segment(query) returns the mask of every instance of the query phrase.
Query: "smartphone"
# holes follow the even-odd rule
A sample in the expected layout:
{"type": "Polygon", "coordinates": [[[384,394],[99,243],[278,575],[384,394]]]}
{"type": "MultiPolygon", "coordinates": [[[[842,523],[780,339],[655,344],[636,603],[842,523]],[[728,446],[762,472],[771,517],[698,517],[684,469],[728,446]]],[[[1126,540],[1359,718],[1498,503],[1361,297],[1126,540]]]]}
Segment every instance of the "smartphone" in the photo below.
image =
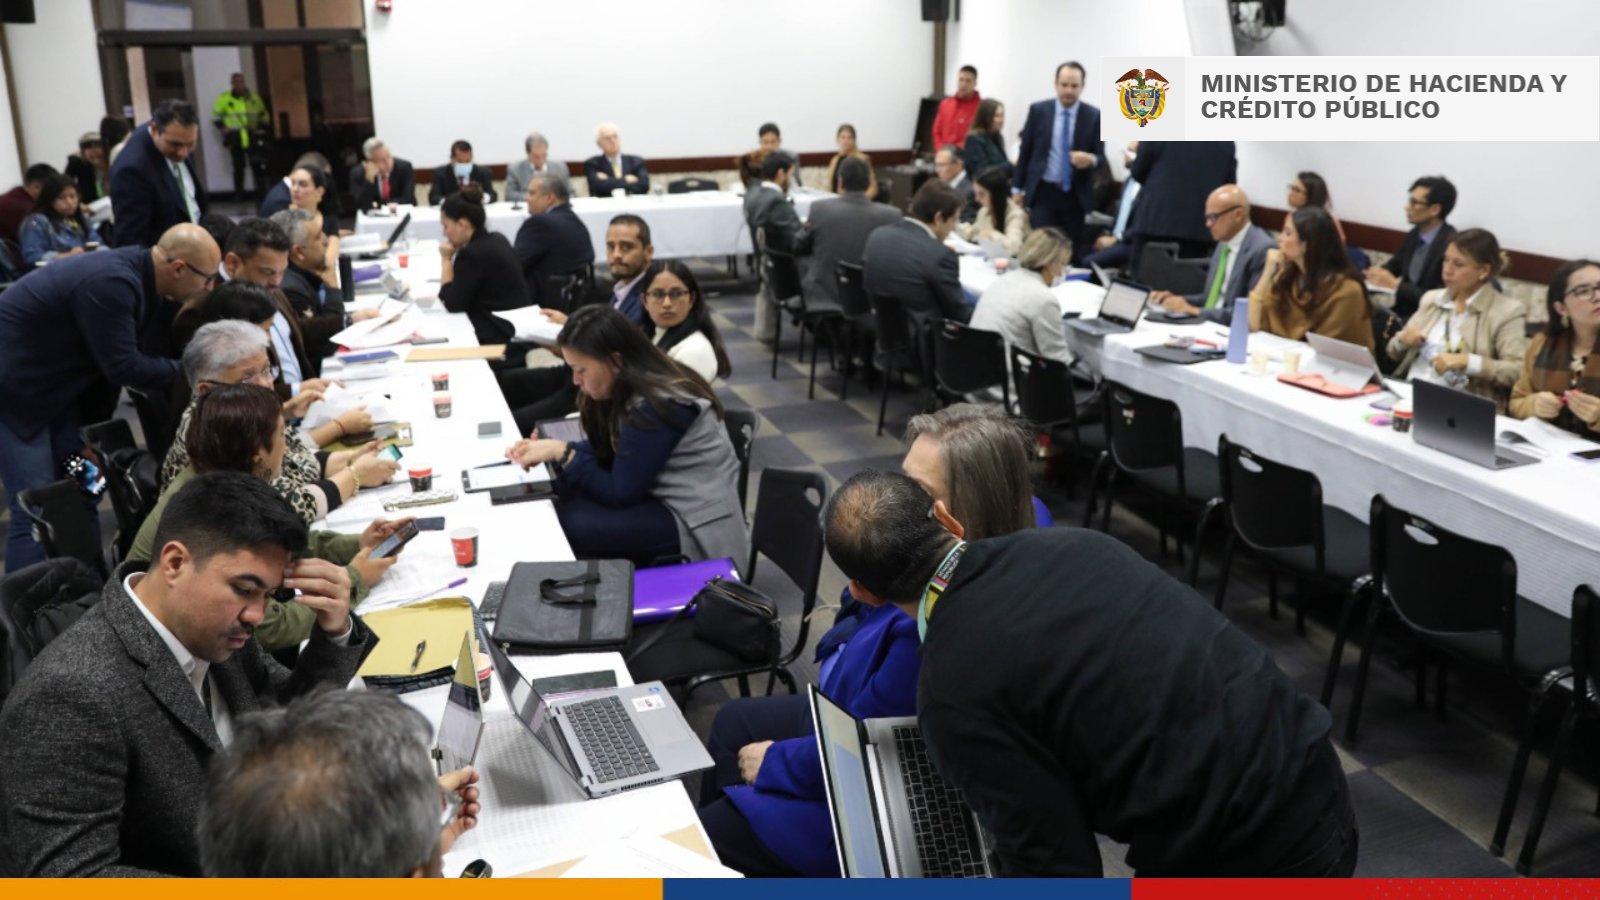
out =
{"type": "Polygon", "coordinates": [[[1386,398],[1381,398],[1370,403],[1370,407],[1376,409],[1384,411],[1391,411],[1398,399],[1391,397],[1386,398]]]}
{"type": "Polygon", "coordinates": [[[1590,450],[1579,451],[1569,454],[1574,459],[1583,462],[1591,462],[1600,461],[1600,449],[1594,449],[1590,450]]]}
{"type": "Polygon", "coordinates": [[[499,436],[503,430],[500,421],[481,422],[478,427],[478,433],[479,437],[484,437],[499,436]]]}
{"type": "Polygon", "coordinates": [[[398,462],[402,457],[402,453],[398,445],[390,444],[379,451],[379,455],[398,462]]]}
{"type": "Polygon", "coordinates": [[[448,337],[439,336],[435,337],[413,337],[410,343],[414,346],[418,346],[445,343],[448,341],[448,337]]]}
{"type": "Polygon", "coordinates": [[[418,531],[442,531],[445,527],[445,517],[441,516],[437,517],[422,518],[416,519],[414,523],[418,531]]]}
{"type": "Polygon", "coordinates": [[[386,559],[397,554],[404,545],[417,536],[419,529],[416,522],[412,521],[402,526],[393,534],[378,545],[371,553],[371,559],[386,559]]]}

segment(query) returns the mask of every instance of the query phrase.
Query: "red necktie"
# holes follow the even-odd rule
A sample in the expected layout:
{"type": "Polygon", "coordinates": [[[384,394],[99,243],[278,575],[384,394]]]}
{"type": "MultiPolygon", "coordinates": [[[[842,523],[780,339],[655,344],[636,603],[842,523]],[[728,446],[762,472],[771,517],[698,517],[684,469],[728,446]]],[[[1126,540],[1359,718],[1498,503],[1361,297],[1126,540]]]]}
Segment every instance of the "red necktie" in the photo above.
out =
{"type": "Polygon", "coordinates": [[[387,177],[381,175],[379,176],[381,197],[386,201],[390,198],[390,185],[387,177]]]}

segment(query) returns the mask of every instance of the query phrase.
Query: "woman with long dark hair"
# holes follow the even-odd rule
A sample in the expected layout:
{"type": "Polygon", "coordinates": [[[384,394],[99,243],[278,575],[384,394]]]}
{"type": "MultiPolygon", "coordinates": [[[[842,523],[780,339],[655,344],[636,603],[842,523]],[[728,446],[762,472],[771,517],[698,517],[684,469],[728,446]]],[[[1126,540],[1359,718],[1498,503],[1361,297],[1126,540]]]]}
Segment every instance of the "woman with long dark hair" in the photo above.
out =
{"type": "Polygon", "coordinates": [[[974,184],[974,197],[979,210],[971,223],[958,223],[957,232],[963,239],[974,242],[985,237],[1000,241],[1008,255],[1015,256],[1020,250],[1029,231],[1027,215],[1020,203],[1013,201],[1010,194],[1011,176],[997,166],[977,172],[974,184]]]}
{"type": "Polygon", "coordinates": [[[672,359],[693,371],[709,384],[720,378],[725,380],[731,372],[731,363],[696,278],[688,266],[677,260],[656,261],[646,272],[641,289],[647,316],[644,326],[645,335],[672,359]]]}
{"type": "Polygon", "coordinates": [[[1600,351],[1596,341],[1600,336],[1600,262],[1581,258],[1564,264],[1555,271],[1547,295],[1549,318],[1544,331],[1534,337],[1525,354],[1522,372],[1512,391],[1509,406],[1510,415],[1520,419],[1538,418],[1591,440],[1600,441],[1600,351]]]}
{"type": "Polygon", "coordinates": [[[1003,134],[1005,122],[1005,105],[992,97],[981,101],[974,116],[971,128],[963,143],[963,155],[966,169],[970,172],[980,173],[992,167],[1000,167],[1008,180],[1013,176],[1014,168],[1006,153],[1003,134]]]}
{"type": "Polygon", "coordinates": [[[1263,273],[1249,296],[1249,322],[1251,331],[1264,331],[1294,340],[1303,340],[1308,331],[1374,349],[1371,320],[1372,308],[1359,272],[1352,266],[1329,213],[1324,208],[1307,205],[1296,210],[1286,219],[1278,247],[1268,251],[1263,273]]]}
{"type": "Polygon", "coordinates": [[[480,344],[505,344],[514,337],[514,329],[510,322],[495,316],[492,312],[525,307],[532,303],[519,260],[506,237],[487,228],[483,189],[475,183],[470,183],[444,199],[440,206],[440,217],[445,239],[439,245],[442,260],[440,302],[450,312],[465,312],[472,323],[480,344]]]}
{"type": "Polygon", "coordinates": [[[95,225],[80,211],[78,188],[74,180],[64,175],[56,174],[46,179],[37,198],[32,212],[24,221],[19,230],[19,240],[24,266],[29,269],[63,256],[71,256],[85,252],[89,243],[100,243],[100,236],[95,225]]]}
{"type": "Polygon", "coordinates": [[[836,131],[836,144],[839,151],[830,160],[827,170],[827,189],[842,194],[837,180],[839,163],[845,158],[854,157],[866,163],[869,173],[869,184],[865,195],[870,199],[876,198],[878,191],[878,185],[870,156],[858,149],[856,129],[853,125],[846,123],[840,125],[836,131]]]}
{"type": "Polygon", "coordinates": [[[526,468],[545,462],[556,474],[558,518],[575,554],[580,557],[622,557],[643,565],[682,554],[693,561],[729,557],[738,564],[748,559],[748,540],[735,484],[739,466],[722,420],[722,406],[706,382],[668,357],[621,313],[605,305],[590,305],[572,314],[558,337],[558,345],[579,390],[578,408],[587,439],[574,443],[547,439],[518,441],[506,455],[526,468]]]}

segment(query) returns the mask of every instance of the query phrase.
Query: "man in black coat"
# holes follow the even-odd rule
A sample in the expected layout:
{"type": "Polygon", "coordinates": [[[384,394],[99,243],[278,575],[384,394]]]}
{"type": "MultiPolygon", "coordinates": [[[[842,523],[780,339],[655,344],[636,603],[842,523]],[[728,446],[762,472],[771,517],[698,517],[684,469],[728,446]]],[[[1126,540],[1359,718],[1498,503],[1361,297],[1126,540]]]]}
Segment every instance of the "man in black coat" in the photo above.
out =
{"type": "Polygon", "coordinates": [[[837,174],[841,191],[840,196],[817,201],[810,209],[807,221],[796,242],[796,253],[812,257],[805,283],[812,296],[827,297],[837,304],[839,295],[836,268],[838,261],[861,266],[866,243],[872,232],[880,227],[897,223],[902,217],[893,207],[869,200],[866,195],[870,182],[870,169],[866,163],[851,156],[840,161],[837,174]]]}
{"type": "Polygon", "coordinates": [[[1127,229],[1133,236],[1133,261],[1137,266],[1144,243],[1159,241],[1177,242],[1180,248],[1180,256],[1197,257],[1209,254],[1215,242],[1205,222],[1206,200],[1213,190],[1234,182],[1237,168],[1234,143],[1230,141],[1189,142],[1141,141],[1134,160],[1129,169],[1129,177],[1141,185],[1127,229]]]}
{"type": "Polygon", "coordinates": [[[868,237],[864,250],[864,283],[867,293],[897,298],[911,318],[922,322],[937,318],[968,322],[972,312],[959,281],[959,264],[956,253],[943,244],[956,225],[963,204],[960,195],[942,183],[930,179],[915,195],[907,216],[897,223],[878,228],[868,237]]]}
{"type": "Polygon", "coordinates": [[[592,239],[586,228],[571,208],[571,185],[566,178],[557,174],[533,177],[525,199],[531,216],[519,227],[514,245],[533,303],[543,306],[559,299],[546,296],[546,280],[552,277],[571,274],[586,269],[595,259],[592,239]]]}
{"type": "Polygon", "coordinates": [[[620,150],[620,135],[616,125],[609,123],[604,123],[596,129],[596,144],[601,153],[586,160],[584,166],[590,197],[610,197],[618,188],[628,194],[647,194],[649,190],[649,174],[644,160],[637,156],[622,154],[620,150]]]}
{"type": "Polygon", "coordinates": [[[153,246],[172,226],[183,223],[198,223],[208,206],[205,189],[190,160],[199,140],[199,120],[194,106],[182,100],[164,100],[156,106],[151,121],[135,129],[111,168],[110,191],[115,222],[114,234],[116,246],[153,246]]]}
{"type": "Polygon", "coordinates": [[[1456,229],[1445,221],[1457,202],[1457,193],[1453,184],[1442,176],[1426,176],[1417,179],[1411,186],[1405,213],[1411,227],[1398,250],[1385,265],[1367,268],[1365,278],[1375,286],[1395,291],[1394,312],[1404,320],[1414,313],[1423,294],[1443,286],[1442,269],[1444,251],[1456,229]]]}
{"type": "Polygon", "coordinates": [[[328,287],[321,276],[331,261],[327,258],[328,240],[322,228],[322,214],[302,209],[287,209],[274,215],[270,220],[285,231],[291,242],[287,266],[283,272],[279,287],[295,313],[307,354],[313,361],[328,358],[337,349],[330,339],[352,323],[377,316],[377,308],[361,309],[347,316],[342,291],[328,287]]]}
{"type": "Polygon", "coordinates": [[[464,140],[457,140],[451,146],[451,162],[433,170],[429,194],[429,205],[438,206],[447,197],[456,193],[468,183],[478,183],[483,189],[484,204],[496,202],[497,195],[493,187],[493,177],[488,168],[473,163],[473,151],[470,143],[464,140]]]}
{"type": "Polygon", "coordinates": [[[897,473],[866,472],[852,478],[831,499],[824,516],[827,546],[856,599],[873,606],[891,604],[918,622],[923,644],[917,710],[928,752],[940,775],[960,790],[993,840],[1001,874],[1009,876],[1100,876],[1099,833],[1128,845],[1126,860],[1139,876],[1350,876],[1356,864],[1358,836],[1348,788],[1329,736],[1331,715],[1276,667],[1271,656],[1190,589],[1106,534],[1075,528],[1034,529],[968,544],[962,526],[915,482],[897,473]]]}
{"type": "Polygon", "coordinates": [[[307,545],[306,525],[270,485],[246,473],[220,472],[200,475],[171,498],[157,533],[158,556],[145,572],[141,563],[125,563],[106,586],[102,600],[40,653],[12,693],[0,718],[0,833],[18,875],[52,876],[200,875],[196,828],[209,760],[230,742],[237,718],[325,685],[344,687],[378,639],[350,612],[350,582],[344,568],[314,558],[292,561],[307,545]],[[314,609],[318,626],[291,672],[264,652],[252,635],[271,602],[290,602],[314,609]]]}
{"type": "Polygon", "coordinates": [[[349,185],[356,210],[367,210],[384,206],[389,203],[415,205],[415,175],[412,163],[394,155],[381,138],[373,137],[362,143],[364,161],[350,170],[349,185]]]}

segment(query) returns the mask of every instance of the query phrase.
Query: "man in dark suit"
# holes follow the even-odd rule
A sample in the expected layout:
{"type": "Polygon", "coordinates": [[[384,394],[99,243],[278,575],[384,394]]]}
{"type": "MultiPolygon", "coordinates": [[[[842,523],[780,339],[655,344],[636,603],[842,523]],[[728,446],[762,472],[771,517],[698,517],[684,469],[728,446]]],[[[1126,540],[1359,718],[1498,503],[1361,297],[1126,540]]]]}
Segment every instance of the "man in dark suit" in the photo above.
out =
{"type": "Polygon", "coordinates": [[[1404,320],[1416,311],[1421,296],[1428,291],[1442,287],[1442,266],[1444,250],[1456,229],[1445,221],[1457,202],[1457,193],[1453,184],[1442,176],[1426,176],[1417,179],[1411,186],[1405,213],[1411,227],[1398,250],[1385,265],[1367,268],[1365,278],[1372,284],[1395,292],[1393,311],[1404,320]]]}
{"type": "Polygon", "coordinates": [[[169,338],[174,304],[196,305],[211,291],[219,269],[220,251],[208,233],[194,224],[172,228],[152,249],[129,247],[72,257],[29,273],[0,295],[0,398],[0,476],[12,507],[5,558],[7,572],[44,559],[42,548],[31,539],[29,521],[18,504],[16,493],[58,480],[64,456],[81,449],[79,405],[84,393],[102,382],[162,391],[172,387],[180,370],[169,338]]]}
{"type": "Polygon", "coordinates": [[[1074,243],[1075,259],[1085,255],[1083,224],[1085,214],[1094,208],[1093,169],[1104,162],[1100,130],[1100,109],[1080,100],[1086,74],[1078,62],[1065,62],[1055,72],[1057,98],[1032,104],[1023,130],[1014,177],[1013,193],[1021,195],[1024,206],[1029,209],[1032,227],[1060,227],[1074,243]]]}
{"type": "Polygon", "coordinates": [[[1211,253],[1215,241],[1205,224],[1206,199],[1215,189],[1234,182],[1237,168],[1233,141],[1189,142],[1141,141],[1128,175],[1141,186],[1127,229],[1132,235],[1132,260],[1137,267],[1145,243],[1156,241],[1177,242],[1182,256],[1196,257],[1211,253]]]}
{"type": "Polygon", "coordinates": [[[938,179],[960,195],[963,200],[963,206],[959,218],[960,222],[971,222],[975,219],[979,209],[976,201],[973,176],[966,171],[963,154],[957,146],[951,145],[940,148],[935,154],[934,159],[935,172],[938,179]]]}
{"type": "Polygon", "coordinates": [[[468,183],[478,183],[483,189],[485,203],[493,203],[498,199],[493,187],[492,175],[488,169],[473,162],[473,151],[470,143],[464,140],[456,140],[451,147],[451,162],[433,170],[429,196],[430,205],[439,206],[447,196],[455,194],[468,183]]]}
{"type": "Polygon", "coordinates": [[[837,175],[842,195],[814,203],[796,244],[796,253],[810,256],[811,262],[806,278],[807,290],[814,296],[826,297],[837,304],[839,298],[836,265],[839,261],[860,266],[868,238],[879,227],[897,223],[902,217],[893,207],[870,201],[865,195],[870,183],[870,169],[866,163],[853,157],[847,157],[840,162],[837,175]]]}
{"type": "Polygon", "coordinates": [[[801,226],[798,215],[789,199],[789,192],[796,163],[795,158],[781,150],[767,155],[762,163],[760,182],[749,189],[745,198],[745,214],[753,238],[758,229],[763,229],[767,246],[783,252],[792,252],[801,226]]]}
{"type": "Polygon", "coordinates": [[[868,293],[893,297],[902,303],[909,316],[920,320],[941,318],[967,322],[972,313],[961,288],[957,254],[942,243],[955,228],[962,203],[960,196],[942,183],[929,180],[914,196],[907,216],[897,223],[881,227],[871,233],[864,248],[864,285],[868,293]]]}
{"type": "Polygon", "coordinates": [[[381,138],[373,137],[362,144],[364,161],[349,172],[349,185],[356,210],[368,210],[391,203],[415,205],[415,177],[413,165],[407,160],[396,157],[381,138]]]}
{"type": "Polygon", "coordinates": [[[19,875],[52,876],[200,875],[196,828],[209,761],[231,741],[235,719],[321,686],[345,686],[378,639],[350,612],[350,580],[343,568],[319,559],[292,560],[308,546],[305,524],[269,484],[245,473],[221,472],[200,475],[171,498],[157,532],[158,557],[149,564],[125,562],[107,584],[101,601],[37,656],[9,698],[0,720],[0,833],[19,875]],[[291,602],[314,610],[317,626],[291,673],[265,653],[252,635],[270,602],[291,602]]]}
{"type": "Polygon", "coordinates": [[[1149,299],[1169,311],[1199,315],[1209,321],[1230,323],[1235,298],[1248,295],[1262,273],[1268,251],[1277,245],[1271,234],[1252,224],[1248,196],[1237,185],[1225,184],[1212,192],[1205,202],[1203,220],[1216,244],[1205,278],[1206,287],[1201,293],[1178,295],[1165,291],[1154,291],[1149,299]]]}
{"type": "Polygon", "coordinates": [[[525,199],[530,216],[519,228],[514,245],[528,286],[529,294],[535,304],[544,305],[558,298],[546,297],[546,279],[585,270],[595,259],[592,240],[586,228],[570,207],[571,185],[565,177],[556,174],[532,177],[525,199]]]}
{"type": "Polygon", "coordinates": [[[289,209],[274,215],[271,221],[289,235],[291,247],[279,287],[296,315],[307,354],[315,361],[331,356],[336,348],[330,338],[352,323],[376,316],[377,308],[361,309],[347,316],[341,291],[328,288],[321,275],[329,262],[327,258],[328,243],[320,213],[301,209],[289,209]]]}
{"type": "Polygon", "coordinates": [[[110,192],[115,220],[114,238],[117,246],[152,247],[173,225],[187,222],[197,224],[208,206],[202,181],[197,176],[190,157],[199,139],[198,115],[193,105],[181,100],[164,100],[156,106],[151,121],[134,130],[112,167],[110,192]]]}
{"type": "Polygon", "coordinates": [[[619,130],[613,123],[603,123],[596,129],[596,143],[601,153],[586,160],[584,166],[590,197],[610,197],[616,189],[620,189],[629,194],[647,194],[649,190],[649,174],[643,158],[621,154],[619,130]]]}

